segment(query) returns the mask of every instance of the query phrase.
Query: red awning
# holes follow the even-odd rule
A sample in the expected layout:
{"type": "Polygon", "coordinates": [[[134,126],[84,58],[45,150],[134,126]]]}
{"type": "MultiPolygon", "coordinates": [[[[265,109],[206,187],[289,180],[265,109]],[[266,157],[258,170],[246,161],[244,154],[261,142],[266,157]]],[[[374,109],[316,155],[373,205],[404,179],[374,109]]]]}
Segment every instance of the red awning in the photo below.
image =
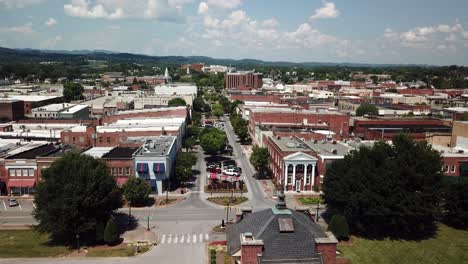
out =
{"type": "Polygon", "coordinates": [[[7,184],[9,188],[14,187],[34,187],[36,182],[36,180],[34,179],[9,179],[7,184]]]}
{"type": "Polygon", "coordinates": [[[216,179],[217,180],[218,179],[217,174],[213,173],[211,174],[210,175],[210,179],[215,180],[216,179]]]}
{"type": "Polygon", "coordinates": [[[128,180],[128,178],[126,177],[116,177],[116,181],[117,185],[121,186],[125,184],[128,180]]]}

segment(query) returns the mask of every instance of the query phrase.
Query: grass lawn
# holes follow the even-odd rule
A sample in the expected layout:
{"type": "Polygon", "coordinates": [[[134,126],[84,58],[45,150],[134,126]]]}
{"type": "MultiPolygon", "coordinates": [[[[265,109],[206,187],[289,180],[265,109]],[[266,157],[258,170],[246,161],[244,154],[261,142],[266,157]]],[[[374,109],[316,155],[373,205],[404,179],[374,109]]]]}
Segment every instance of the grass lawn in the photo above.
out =
{"type": "Polygon", "coordinates": [[[419,241],[403,241],[389,240],[377,241],[353,237],[353,245],[339,245],[338,249],[344,253],[340,256],[346,257],[351,259],[352,263],[367,264],[388,264],[392,263],[413,264],[449,264],[468,263],[468,231],[456,230],[440,223],[438,232],[435,238],[419,241]]]}
{"type": "Polygon", "coordinates": [[[248,200],[248,198],[241,196],[235,196],[231,198],[230,196],[226,196],[222,197],[213,197],[207,198],[208,201],[221,205],[225,206],[229,205],[231,206],[239,204],[244,202],[248,200]]]}
{"type": "Polygon", "coordinates": [[[301,204],[306,205],[314,205],[319,203],[322,204],[324,203],[323,199],[320,197],[301,197],[297,199],[301,204]]]}
{"type": "Polygon", "coordinates": [[[53,257],[61,255],[65,255],[71,252],[69,248],[62,246],[48,245],[49,239],[48,234],[42,234],[33,230],[0,230],[0,258],[45,257],[53,257]]]}
{"type": "Polygon", "coordinates": [[[136,252],[134,247],[122,247],[113,249],[103,248],[89,249],[89,252],[85,255],[88,257],[125,257],[134,256],[136,252]]]}

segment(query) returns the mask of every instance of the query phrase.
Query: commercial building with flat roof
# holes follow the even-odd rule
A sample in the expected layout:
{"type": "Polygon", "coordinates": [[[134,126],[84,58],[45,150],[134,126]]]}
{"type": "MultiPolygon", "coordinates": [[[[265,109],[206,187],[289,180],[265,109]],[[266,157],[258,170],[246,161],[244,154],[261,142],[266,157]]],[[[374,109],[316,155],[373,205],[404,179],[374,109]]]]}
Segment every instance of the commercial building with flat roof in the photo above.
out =
{"type": "Polygon", "coordinates": [[[66,103],[61,103],[59,104],[52,104],[46,105],[32,109],[31,113],[29,116],[34,118],[55,119],[89,119],[89,111],[87,105],[81,105],[66,103]]]}
{"type": "Polygon", "coordinates": [[[15,99],[7,98],[0,98],[0,120],[5,121],[13,121],[18,120],[24,118],[24,101],[15,99]]]}
{"type": "Polygon", "coordinates": [[[230,72],[225,74],[225,88],[229,90],[252,90],[261,89],[263,85],[262,77],[263,79],[262,73],[256,73],[252,71],[240,71],[238,72],[230,72]]]}

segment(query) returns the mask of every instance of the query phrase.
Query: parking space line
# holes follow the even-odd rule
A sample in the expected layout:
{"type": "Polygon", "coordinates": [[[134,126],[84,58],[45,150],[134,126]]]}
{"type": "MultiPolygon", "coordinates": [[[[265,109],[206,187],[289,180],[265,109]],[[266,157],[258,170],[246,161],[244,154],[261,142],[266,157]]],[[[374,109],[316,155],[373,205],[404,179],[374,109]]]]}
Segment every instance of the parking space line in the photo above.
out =
{"type": "Polygon", "coordinates": [[[34,202],[32,202],[32,205],[35,210],[36,208],[36,206],[34,202]]]}
{"type": "Polygon", "coordinates": [[[2,201],[5,211],[7,211],[7,208],[4,200],[2,200],[2,201]]]}
{"type": "Polygon", "coordinates": [[[18,205],[21,211],[23,210],[19,201],[18,200],[18,205]]]}

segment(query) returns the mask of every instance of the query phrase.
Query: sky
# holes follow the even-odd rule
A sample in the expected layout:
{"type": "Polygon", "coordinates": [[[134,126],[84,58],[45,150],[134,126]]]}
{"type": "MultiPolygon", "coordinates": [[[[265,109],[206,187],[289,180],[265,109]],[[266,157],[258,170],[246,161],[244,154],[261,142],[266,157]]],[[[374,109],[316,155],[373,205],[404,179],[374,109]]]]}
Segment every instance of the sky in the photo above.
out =
{"type": "Polygon", "coordinates": [[[273,61],[314,62],[342,62],[392,64],[468,65],[468,1],[463,0],[301,0],[82,0],[0,0],[0,47],[16,48],[58,49],[62,50],[97,49],[161,56],[170,55],[241,59],[246,58],[273,61]]]}

